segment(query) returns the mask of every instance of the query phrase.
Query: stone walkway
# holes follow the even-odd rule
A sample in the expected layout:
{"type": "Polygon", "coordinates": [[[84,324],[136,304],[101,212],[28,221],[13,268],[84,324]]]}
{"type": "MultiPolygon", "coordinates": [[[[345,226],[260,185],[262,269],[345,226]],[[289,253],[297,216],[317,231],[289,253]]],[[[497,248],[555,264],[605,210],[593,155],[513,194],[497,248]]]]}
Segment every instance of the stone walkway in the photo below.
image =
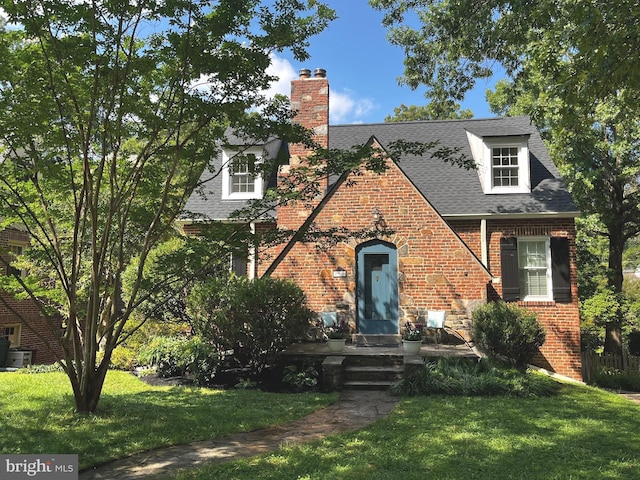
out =
{"type": "Polygon", "coordinates": [[[337,402],[306,417],[290,423],[252,432],[238,434],[227,437],[159,449],[135,455],[125,459],[114,461],[80,473],[79,480],[122,480],[146,478],[158,480],[171,478],[179,469],[190,468],[214,462],[222,462],[244,457],[249,457],[276,450],[282,446],[291,445],[314,441],[330,435],[362,428],[389,414],[399,399],[381,391],[363,391],[347,390],[342,392],[337,402]]]}
{"type": "Polygon", "coordinates": [[[632,392],[621,391],[619,394],[630,400],[635,402],[636,403],[640,404],[640,393],[636,392],[632,392]]]}

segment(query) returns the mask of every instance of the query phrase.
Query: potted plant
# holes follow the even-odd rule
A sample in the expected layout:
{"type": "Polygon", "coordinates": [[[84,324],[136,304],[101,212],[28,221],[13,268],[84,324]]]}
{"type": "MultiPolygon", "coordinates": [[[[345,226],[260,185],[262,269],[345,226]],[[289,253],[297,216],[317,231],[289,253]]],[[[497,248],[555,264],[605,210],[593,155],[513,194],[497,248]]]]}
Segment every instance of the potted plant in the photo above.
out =
{"type": "Polygon", "coordinates": [[[326,328],[325,334],[326,333],[329,351],[333,353],[339,353],[343,351],[347,337],[350,333],[350,326],[346,321],[342,320],[340,322],[336,322],[331,326],[326,328]]]}
{"type": "Polygon", "coordinates": [[[405,353],[412,354],[418,354],[420,350],[423,339],[423,326],[420,324],[414,324],[411,322],[407,322],[404,327],[403,336],[402,334],[403,345],[405,353]]]}

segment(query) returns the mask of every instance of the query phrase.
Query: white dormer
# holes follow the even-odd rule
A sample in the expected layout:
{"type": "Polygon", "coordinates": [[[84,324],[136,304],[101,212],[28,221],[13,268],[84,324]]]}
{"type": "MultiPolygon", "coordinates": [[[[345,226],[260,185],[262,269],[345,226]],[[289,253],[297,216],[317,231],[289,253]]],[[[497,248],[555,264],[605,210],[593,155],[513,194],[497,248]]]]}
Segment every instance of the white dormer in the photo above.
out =
{"type": "Polygon", "coordinates": [[[261,160],[263,151],[261,147],[252,147],[241,150],[241,152],[235,151],[223,150],[222,155],[223,168],[222,169],[222,199],[229,200],[236,200],[259,199],[263,197],[264,184],[260,170],[256,167],[261,160]]]}
{"type": "Polygon", "coordinates": [[[530,171],[530,161],[528,143],[529,135],[524,135],[480,137],[468,131],[466,132],[474,159],[478,167],[477,171],[482,185],[483,193],[488,194],[531,193],[530,171]]]}

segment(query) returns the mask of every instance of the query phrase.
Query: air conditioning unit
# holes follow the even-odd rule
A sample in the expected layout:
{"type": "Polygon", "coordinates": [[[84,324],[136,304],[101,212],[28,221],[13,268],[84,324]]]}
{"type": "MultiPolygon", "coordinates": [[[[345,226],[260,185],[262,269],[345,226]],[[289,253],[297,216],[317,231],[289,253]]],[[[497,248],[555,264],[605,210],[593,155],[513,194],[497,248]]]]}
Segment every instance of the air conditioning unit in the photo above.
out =
{"type": "Polygon", "coordinates": [[[31,364],[32,360],[32,351],[9,351],[7,357],[6,367],[13,368],[22,368],[27,366],[31,364]]]}

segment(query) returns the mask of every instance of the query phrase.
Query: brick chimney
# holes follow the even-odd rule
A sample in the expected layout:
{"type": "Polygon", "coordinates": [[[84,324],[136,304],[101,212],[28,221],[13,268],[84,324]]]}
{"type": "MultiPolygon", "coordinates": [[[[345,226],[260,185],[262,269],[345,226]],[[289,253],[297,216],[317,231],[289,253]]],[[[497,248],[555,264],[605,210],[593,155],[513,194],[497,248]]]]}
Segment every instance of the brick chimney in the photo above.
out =
{"type": "MultiPolygon", "coordinates": [[[[292,108],[296,114],[293,120],[313,132],[313,139],[323,148],[328,148],[329,142],[328,132],[329,122],[329,86],[325,70],[317,68],[312,77],[310,69],[302,69],[299,73],[299,78],[291,81],[291,95],[290,99],[292,108]]],[[[308,205],[303,205],[301,201],[278,207],[278,224],[284,228],[296,229],[304,222],[311,212],[308,205]]],[[[287,175],[290,169],[300,165],[311,152],[303,144],[290,144],[289,149],[289,167],[281,168],[280,175],[287,175]]],[[[328,178],[320,185],[321,195],[311,202],[311,207],[318,205],[328,186],[328,178]]]]}
{"type": "MultiPolygon", "coordinates": [[[[325,70],[317,68],[312,78],[310,69],[302,69],[299,73],[299,78],[291,82],[291,105],[296,114],[294,121],[314,132],[314,138],[323,148],[328,148],[329,102],[329,86],[325,70]]],[[[296,144],[290,147],[291,156],[303,157],[308,153],[303,145],[296,144]]]]}

